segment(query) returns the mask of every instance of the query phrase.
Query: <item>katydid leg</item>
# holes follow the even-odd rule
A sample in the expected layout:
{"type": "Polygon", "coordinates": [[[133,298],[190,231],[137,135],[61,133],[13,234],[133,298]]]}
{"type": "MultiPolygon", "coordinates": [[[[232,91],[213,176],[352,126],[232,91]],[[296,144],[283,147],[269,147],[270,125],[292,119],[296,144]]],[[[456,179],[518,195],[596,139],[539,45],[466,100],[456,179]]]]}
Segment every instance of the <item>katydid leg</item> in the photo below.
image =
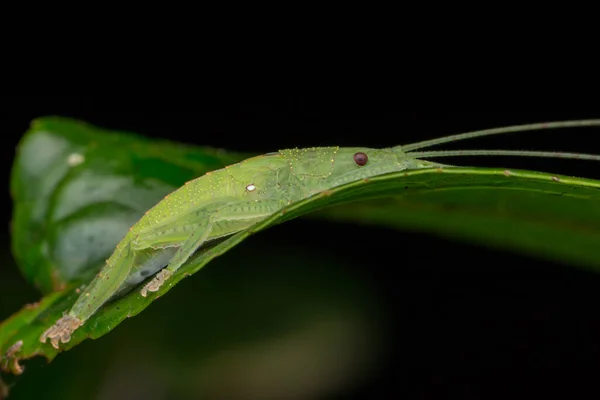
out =
{"type": "Polygon", "coordinates": [[[159,289],[163,282],[171,276],[206,240],[212,231],[213,227],[212,223],[209,219],[202,223],[201,223],[179,249],[169,263],[168,266],[163,269],[147,284],[142,288],[141,293],[142,297],[146,297],[148,291],[153,292],[159,289]]]}
{"type": "Polygon", "coordinates": [[[198,226],[191,235],[187,238],[166,267],[159,272],[151,281],[142,288],[141,292],[142,296],[146,297],[148,292],[156,292],[168,278],[174,273],[210,238],[221,237],[235,233],[263,219],[274,212],[279,205],[279,202],[273,201],[266,205],[262,204],[260,208],[255,207],[252,202],[237,202],[224,206],[210,214],[207,219],[198,226]],[[228,226],[229,222],[235,224],[235,227],[228,226]],[[225,228],[220,226],[225,224],[225,228]],[[214,227],[220,227],[218,230],[214,227]]]}
{"type": "Polygon", "coordinates": [[[122,284],[127,278],[134,263],[135,255],[131,248],[130,242],[120,251],[114,259],[108,259],[105,268],[94,278],[75,303],[68,313],[56,321],[56,323],[42,334],[39,340],[43,343],[50,339],[52,346],[58,349],[59,342],[66,343],[70,340],[72,333],[80,326],[106,302],[122,284]],[[95,299],[95,302],[88,302],[90,298],[95,299]]]}

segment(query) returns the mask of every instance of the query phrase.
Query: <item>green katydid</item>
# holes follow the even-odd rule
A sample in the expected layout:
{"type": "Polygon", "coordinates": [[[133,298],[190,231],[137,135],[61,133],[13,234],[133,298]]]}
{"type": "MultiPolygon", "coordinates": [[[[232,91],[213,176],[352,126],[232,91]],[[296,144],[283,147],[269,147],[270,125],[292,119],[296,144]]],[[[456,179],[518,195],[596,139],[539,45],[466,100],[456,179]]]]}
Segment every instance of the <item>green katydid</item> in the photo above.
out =
{"type": "Polygon", "coordinates": [[[407,145],[382,149],[330,147],[282,150],[251,158],[206,174],[187,183],[167,196],[147,212],[129,231],[119,243],[103,268],[85,289],[70,310],[40,336],[40,341],[45,343],[48,339],[57,350],[60,342],[67,343],[74,331],[93,315],[108,301],[137,286],[150,277],[149,281],[139,290],[143,297],[158,290],[199,248],[232,235],[268,217],[287,205],[347,183],[383,174],[411,169],[434,168],[449,168],[453,166],[420,159],[433,157],[483,155],[525,156],[582,159],[600,161],[600,155],[533,151],[501,150],[413,151],[423,148],[454,141],[497,134],[545,129],[592,126],[600,126],[600,120],[576,120],[513,126],[459,134],[407,145]]]}

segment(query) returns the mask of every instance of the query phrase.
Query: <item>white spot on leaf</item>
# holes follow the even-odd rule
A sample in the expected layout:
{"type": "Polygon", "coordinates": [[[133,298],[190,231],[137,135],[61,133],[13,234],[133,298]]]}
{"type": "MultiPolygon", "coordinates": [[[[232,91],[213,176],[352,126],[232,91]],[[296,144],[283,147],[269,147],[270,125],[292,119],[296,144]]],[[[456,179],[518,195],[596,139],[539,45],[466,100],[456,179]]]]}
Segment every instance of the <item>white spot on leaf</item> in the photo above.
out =
{"type": "Polygon", "coordinates": [[[67,162],[70,167],[74,167],[78,165],[79,165],[85,161],[85,159],[83,155],[78,153],[72,153],[67,157],[67,162]]]}
{"type": "Polygon", "coordinates": [[[252,184],[248,184],[250,185],[246,186],[246,190],[251,192],[252,191],[256,190],[256,186],[252,184]]]}

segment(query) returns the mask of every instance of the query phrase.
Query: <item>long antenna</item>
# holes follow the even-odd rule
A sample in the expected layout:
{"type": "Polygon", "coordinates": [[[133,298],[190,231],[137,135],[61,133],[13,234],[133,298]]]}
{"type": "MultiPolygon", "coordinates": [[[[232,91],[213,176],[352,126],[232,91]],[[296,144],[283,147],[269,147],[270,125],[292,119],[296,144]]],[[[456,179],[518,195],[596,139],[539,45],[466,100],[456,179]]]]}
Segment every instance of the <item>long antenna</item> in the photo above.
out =
{"type": "Polygon", "coordinates": [[[519,156],[540,157],[557,158],[572,159],[587,160],[600,161],[600,155],[573,153],[538,151],[505,150],[443,150],[441,151],[436,151],[414,152],[407,153],[416,158],[442,157],[461,156],[519,156]]]}
{"type": "Polygon", "coordinates": [[[448,136],[424,141],[401,146],[402,150],[406,152],[418,149],[455,141],[491,135],[536,130],[564,128],[581,127],[600,126],[600,119],[591,119],[587,120],[579,120],[537,123],[520,125],[498,128],[489,129],[458,134],[448,136]]]}

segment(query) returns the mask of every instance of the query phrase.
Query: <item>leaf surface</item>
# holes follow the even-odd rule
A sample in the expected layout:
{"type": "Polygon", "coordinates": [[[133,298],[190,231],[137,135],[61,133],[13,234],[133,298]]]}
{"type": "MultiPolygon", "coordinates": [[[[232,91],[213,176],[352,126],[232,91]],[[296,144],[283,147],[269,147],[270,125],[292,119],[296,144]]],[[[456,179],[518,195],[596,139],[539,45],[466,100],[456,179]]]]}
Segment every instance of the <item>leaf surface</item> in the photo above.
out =
{"type": "MultiPolygon", "coordinates": [[[[13,250],[25,277],[47,294],[38,305],[25,307],[0,325],[0,355],[20,340],[24,341],[18,352],[0,361],[3,370],[18,373],[18,361],[41,355],[51,360],[59,353],[49,344],[41,344],[37,338],[69,308],[78,296],[77,287],[95,273],[129,227],[154,203],[184,182],[205,172],[244,159],[247,155],[155,141],[127,133],[104,130],[66,119],[49,118],[36,121],[22,142],[13,172],[12,188],[15,204],[13,235],[13,250]]],[[[523,252],[551,259],[559,258],[576,266],[598,270],[600,262],[596,249],[600,239],[599,181],[530,171],[489,168],[448,168],[408,171],[384,175],[338,187],[291,205],[265,220],[208,249],[198,252],[159,291],[144,298],[136,290],[102,308],[61,348],[66,351],[89,338],[96,339],[108,333],[126,319],[136,315],[173,288],[184,278],[192,275],[213,259],[232,249],[250,236],[270,227],[303,216],[337,222],[375,225],[401,230],[418,230],[523,252]]]]}

